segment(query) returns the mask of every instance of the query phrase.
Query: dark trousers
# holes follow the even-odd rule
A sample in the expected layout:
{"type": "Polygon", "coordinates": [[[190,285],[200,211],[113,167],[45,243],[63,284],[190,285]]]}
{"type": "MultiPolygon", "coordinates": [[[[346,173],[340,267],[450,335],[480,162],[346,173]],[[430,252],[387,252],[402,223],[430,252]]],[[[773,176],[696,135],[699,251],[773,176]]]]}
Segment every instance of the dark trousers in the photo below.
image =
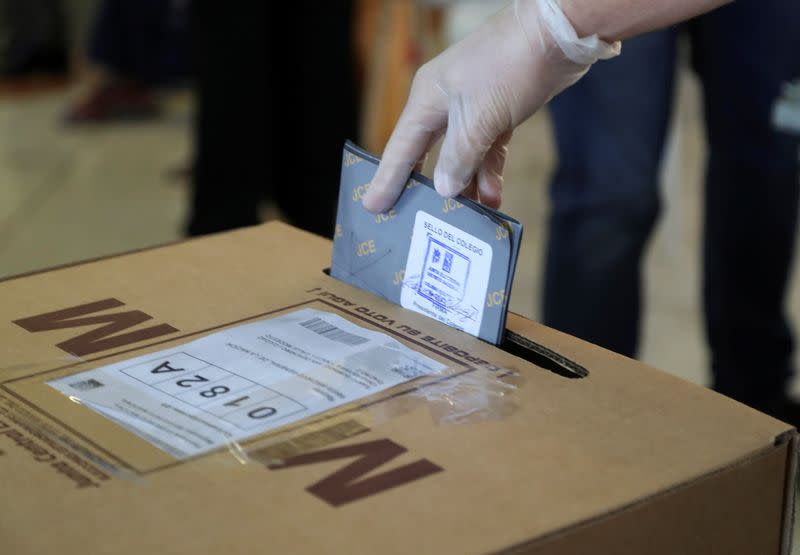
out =
{"type": "Polygon", "coordinates": [[[265,197],[273,199],[292,224],[318,234],[332,236],[340,175],[341,151],[346,139],[356,137],[358,123],[352,30],[353,2],[296,2],[288,6],[266,2],[227,3],[214,0],[193,0],[190,7],[195,64],[197,107],[195,138],[195,171],[188,234],[198,235],[257,224],[259,201],[265,197]]]}
{"type": "Polygon", "coordinates": [[[188,26],[186,10],[186,0],[101,0],[92,27],[89,42],[89,57],[91,61],[108,69],[116,75],[147,85],[165,85],[186,78],[188,73],[188,26]]]}
{"type": "MultiPolygon", "coordinates": [[[[705,123],[709,149],[706,169],[703,256],[703,298],[714,388],[725,394],[756,406],[781,394],[791,373],[792,336],[784,311],[786,286],[794,245],[798,207],[798,137],[776,132],[770,124],[770,112],[782,82],[800,76],[800,3],[780,0],[742,0],[687,23],[694,68],[702,81],[705,123]]],[[[544,321],[549,325],[628,356],[636,354],[640,323],[642,256],[661,208],[657,185],[657,174],[672,102],[678,29],[672,28],[624,42],[622,56],[596,65],[585,78],[551,102],[559,160],[551,188],[552,211],[549,226],[544,293],[544,321]]]]}
{"type": "Polygon", "coordinates": [[[66,50],[66,38],[64,30],[64,15],[61,3],[56,0],[0,0],[0,77],[12,77],[42,70],[60,73],[67,69],[66,50]]]}

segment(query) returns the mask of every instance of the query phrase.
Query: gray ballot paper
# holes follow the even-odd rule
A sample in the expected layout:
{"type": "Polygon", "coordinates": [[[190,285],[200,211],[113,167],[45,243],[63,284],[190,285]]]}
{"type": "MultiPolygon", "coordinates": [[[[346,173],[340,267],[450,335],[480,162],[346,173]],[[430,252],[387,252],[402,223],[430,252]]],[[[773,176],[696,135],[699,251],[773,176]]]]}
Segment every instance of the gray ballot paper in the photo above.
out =
{"type": "Polygon", "coordinates": [[[378,158],[349,142],[344,147],[331,273],[333,277],[387,299],[407,309],[423,314],[497,345],[503,340],[508,303],[522,235],[522,227],[519,222],[497,211],[465,198],[443,199],[435,190],[431,180],[419,174],[412,174],[395,206],[384,214],[373,215],[362,207],[361,200],[373,177],[379,162],[378,158]]]}

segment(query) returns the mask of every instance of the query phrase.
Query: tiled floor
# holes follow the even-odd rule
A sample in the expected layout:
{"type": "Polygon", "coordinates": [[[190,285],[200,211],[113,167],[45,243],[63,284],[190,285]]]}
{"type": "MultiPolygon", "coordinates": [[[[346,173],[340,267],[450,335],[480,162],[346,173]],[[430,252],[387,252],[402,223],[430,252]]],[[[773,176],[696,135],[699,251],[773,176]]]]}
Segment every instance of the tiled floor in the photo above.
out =
{"type": "MultiPolygon", "coordinates": [[[[190,102],[186,94],[170,98],[168,116],[158,122],[66,130],[58,121],[69,94],[63,91],[13,98],[0,97],[0,277],[54,265],[179,239],[185,211],[186,193],[184,186],[168,179],[166,174],[187,162],[189,151],[190,102]]],[[[681,76],[679,105],[664,171],[664,187],[667,209],[651,245],[646,267],[646,315],[642,361],[697,382],[706,383],[706,353],[700,324],[698,263],[699,251],[700,174],[704,147],[700,133],[696,84],[687,73],[681,76]]],[[[511,304],[514,311],[536,318],[542,270],[541,260],[547,204],[545,185],[554,158],[546,113],[540,113],[518,130],[510,148],[505,204],[510,214],[523,222],[526,232],[511,304]]],[[[789,305],[795,323],[800,321],[800,276],[794,275],[789,305]]]]}
{"type": "Polygon", "coordinates": [[[165,180],[165,172],[184,162],[187,150],[187,107],[176,107],[167,119],[151,124],[133,124],[69,130],[60,125],[59,116],[66,103],[65,93],[51,93],[15,99],[0,99],[0,255],[0,275],[8,275],[38,268],[172,240],[178,238],[185,197],[183,188],[165,180]]]}

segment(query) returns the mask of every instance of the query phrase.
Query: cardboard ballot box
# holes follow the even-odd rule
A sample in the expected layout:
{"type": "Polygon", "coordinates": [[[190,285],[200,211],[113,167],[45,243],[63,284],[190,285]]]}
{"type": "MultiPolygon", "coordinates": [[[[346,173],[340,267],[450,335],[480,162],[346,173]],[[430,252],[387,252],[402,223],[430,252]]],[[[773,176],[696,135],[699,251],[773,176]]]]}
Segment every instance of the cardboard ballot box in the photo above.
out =
{"type": "Polygon", "coordinates": [[[323,273],[330,261],[330,243],[279,223],[267,225],[0,281],[0,551],[5,554],[62,553],[454,553],[789,554],[796,465],[796,433],[791,427],[712,392],[511,314],[505,343],[499,348],[340,282],[323,273]]]}

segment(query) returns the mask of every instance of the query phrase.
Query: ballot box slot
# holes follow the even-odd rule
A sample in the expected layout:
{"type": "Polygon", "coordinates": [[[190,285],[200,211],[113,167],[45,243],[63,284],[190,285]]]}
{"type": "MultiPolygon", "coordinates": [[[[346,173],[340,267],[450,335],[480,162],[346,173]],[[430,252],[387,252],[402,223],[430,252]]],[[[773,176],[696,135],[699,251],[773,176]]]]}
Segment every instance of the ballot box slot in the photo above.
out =
{"type": "Polygon", "coordinates": [[[506,329],[502,343],[498,347],[502,350],[552,372],[560,376],[571,379],[581,379],[589,376],[589,371],[583,366],[552,350],[531,340],[513,331],[506,329]]]}
{"type": "MultiPolygon", "coordinates": [[[[557,375],[570,379],[581,379],[588,376],[589,372],[585,367],[550,349],[506,328],[503,340],[497,347],[506,352],[536,365],[557,375]]],[[[321,271],[330,277],[330,268],[326,268],[321,271]]]]}

